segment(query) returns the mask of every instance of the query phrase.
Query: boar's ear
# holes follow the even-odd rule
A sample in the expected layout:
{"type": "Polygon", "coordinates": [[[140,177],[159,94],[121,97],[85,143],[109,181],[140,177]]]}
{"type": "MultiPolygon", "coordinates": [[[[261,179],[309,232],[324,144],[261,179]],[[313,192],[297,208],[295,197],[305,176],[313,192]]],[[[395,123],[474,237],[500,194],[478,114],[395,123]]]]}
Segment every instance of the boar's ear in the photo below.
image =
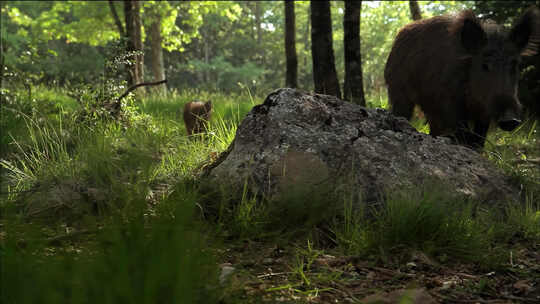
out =
{"type": "Polygon", "coordinates": [[[481,49],[487,42],[487,36],[483,28],[481,23],[471,11],[464,11],[458,18],[462,20],[461,33],[461,41],[465,49],[470,53],[474,53],[481,49]]]}
{"type": "Polygon", "coordinates": [[[511,29],[508,38],[511,41],[519,48],[521,55],[526,56],[536,55],[540,41],[540,13],[536,7],[530,7],[514,24],[511,29]]]}

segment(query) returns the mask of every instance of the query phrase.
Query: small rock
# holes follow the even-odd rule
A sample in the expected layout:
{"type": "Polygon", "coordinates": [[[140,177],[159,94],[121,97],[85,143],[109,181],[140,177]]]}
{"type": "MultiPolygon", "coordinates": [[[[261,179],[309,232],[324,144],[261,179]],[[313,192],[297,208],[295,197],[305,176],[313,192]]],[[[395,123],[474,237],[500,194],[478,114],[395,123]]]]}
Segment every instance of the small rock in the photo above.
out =
{"type": "Polygon", "coordinates": [[[456,284],[456,282],[451,280],[452,281],[446,281],[442,283],[442,285],[441,289],[448,289],[452,287],[456,284]]]}
{"type": "Polygon", "coordinates": [[[412,269],[414,269],[418,266],[413,262],[409,262],[406,264],[407,268],[412,269]]]}
{"type": "Polygon", "coordinates": [[[235,268],[231,266],[229,266],[231,265],[227,263],[221,265],[221,273],[219,277],[219,282],[222,284],[224,284],[228,277],[234,272],[235,268]]]}

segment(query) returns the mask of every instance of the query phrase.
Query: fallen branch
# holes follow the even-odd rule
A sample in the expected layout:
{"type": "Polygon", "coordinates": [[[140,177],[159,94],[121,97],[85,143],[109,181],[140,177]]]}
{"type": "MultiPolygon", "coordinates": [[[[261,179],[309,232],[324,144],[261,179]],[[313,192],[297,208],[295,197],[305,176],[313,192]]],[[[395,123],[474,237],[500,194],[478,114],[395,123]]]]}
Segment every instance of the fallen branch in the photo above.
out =
{"type": "Polygon", "coordinates": [[[124,93],[118,98],[116,102],[118,103],[132,91],[139,87],[143,86],[158,85],[168,82],[167,81],[166,79],[163,80],[155,82],[147,82],[136,84],[127,89],[125,93],[124,93]]]}
{"type": "Polygon", "coordinates": [[[293,272],[281,272],[277,273],[272,273],[260,275],[257,276],[257,278],[262,278],[274,276],[284,275],[293,274],[293,272]]]}

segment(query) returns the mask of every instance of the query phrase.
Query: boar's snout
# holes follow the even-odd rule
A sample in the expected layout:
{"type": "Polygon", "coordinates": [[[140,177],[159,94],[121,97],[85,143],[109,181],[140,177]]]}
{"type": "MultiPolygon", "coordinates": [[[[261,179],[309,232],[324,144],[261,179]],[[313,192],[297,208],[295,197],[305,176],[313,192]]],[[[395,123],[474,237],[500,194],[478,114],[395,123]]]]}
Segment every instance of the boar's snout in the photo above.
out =
{"type": "Polygon", "coordinates": [[[500,128],[505,131],[511,131],[518,127],[522,122],[519,111],[515,111],[514,109],[507,109],[503,114],[498,120],[497,123],[499,127],[500,128]]]}
{"type": "Polygon", "coordinates": [[[516,127],[520,125],[522,121],[520,119],[514,118],[509,118],[511,119],[500,120],[498,121],[498,125],[502,130],[507,131],[511,131],[515,129],[516,127]]]}
{"type": "Polygon", "coordinates": [[[494,102],[499,113],[500,113],[497,118],[496,121],[499,128],[505,131],[511,131],[518,127],[522,122],[522,107],[519,101],[516,97],[512,97],[501,95],[496,98],[494,102]]]}

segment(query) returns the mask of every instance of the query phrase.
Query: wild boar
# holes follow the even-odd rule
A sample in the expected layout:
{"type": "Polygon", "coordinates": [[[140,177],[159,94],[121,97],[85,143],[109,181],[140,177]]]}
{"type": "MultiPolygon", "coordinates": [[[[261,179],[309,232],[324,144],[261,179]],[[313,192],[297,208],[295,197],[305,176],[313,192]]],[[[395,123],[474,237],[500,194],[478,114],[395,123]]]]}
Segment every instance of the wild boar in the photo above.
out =
{"type": "Polygon", "coordinates": [[[195,101],[190,102],[186,103],[184,107],[183,116],[187,132],[188,135],[199,134],[197,133],[205,132],[207,128],[207,124],[210,120],[212,112],[212,101],[205,102],[195,101]]]}
{"type": "Polygon", "coordinates": [[[410,119],[416,104],[421,107],[430,126],[430,134],[434,136],[449,135],[458,143],[475,148],[483,148],[488,130],[492,121],[505,131],[514,130],[521,122],[522,108],[517,95],[520,58],[536,54],[540,38],[538,8],[531,7],[508,29],[489,20],[482,21],[469,10],[463,11],[456,15],[438,16],[417,21],[405,26],[399,31],[387,60],[384,73],[392,114],[410,119]]]}

